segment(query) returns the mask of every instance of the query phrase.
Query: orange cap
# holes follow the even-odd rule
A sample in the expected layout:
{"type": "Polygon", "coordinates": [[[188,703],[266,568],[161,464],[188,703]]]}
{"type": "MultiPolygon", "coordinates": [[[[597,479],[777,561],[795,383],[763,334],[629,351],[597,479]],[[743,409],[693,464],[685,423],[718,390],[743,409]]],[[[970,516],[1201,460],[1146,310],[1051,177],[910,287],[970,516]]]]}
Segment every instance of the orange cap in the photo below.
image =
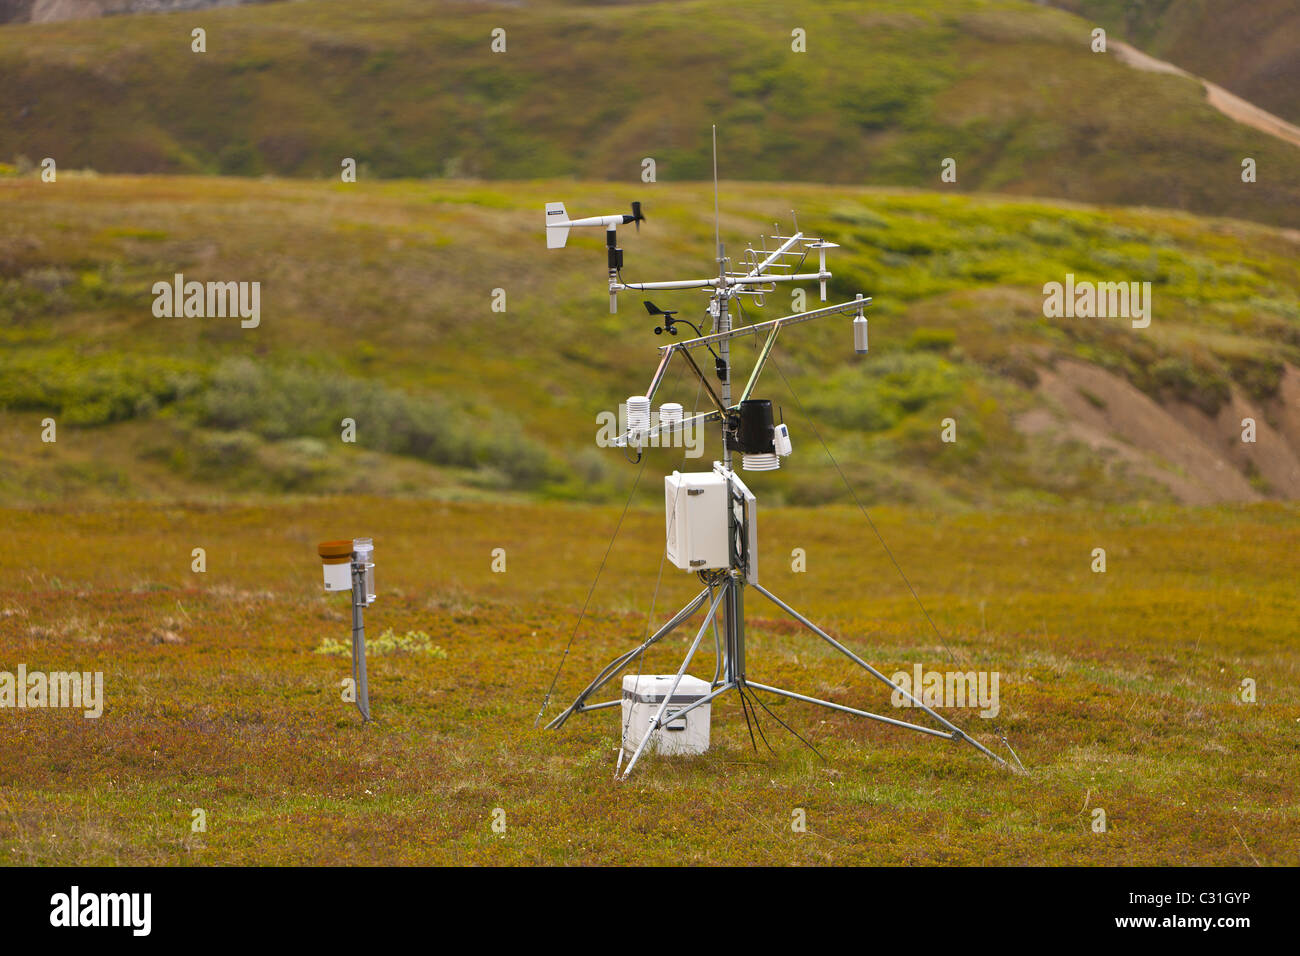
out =
{"type": "Polygon", "coordinates": [[[322,542],[318,545],[318,553],[324,564],[335,564],[350,563],[353,552],[353,541],[349,540],[337,540],[322,542]]]}

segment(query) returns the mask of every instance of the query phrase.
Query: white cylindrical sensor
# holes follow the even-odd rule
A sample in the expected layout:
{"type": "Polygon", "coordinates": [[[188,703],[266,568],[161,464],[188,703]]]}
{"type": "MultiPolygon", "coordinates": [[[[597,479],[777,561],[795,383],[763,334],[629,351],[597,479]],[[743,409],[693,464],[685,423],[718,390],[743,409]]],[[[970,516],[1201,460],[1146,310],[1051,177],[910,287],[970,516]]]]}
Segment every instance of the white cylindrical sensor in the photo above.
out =
{"type": "Polygon", "coordinates": [[[778,455],[774,453],[760,453],[756,454],[742,454],[742,468],[747,471],[766,471],[777,470],[780,466],[778,455]]]}
{"type": "Polygon", "coordinates": [[[864,315],[857,315],[853,321],[853,327],[854,345],[856,353],[866,353],[868,350],[868,322],[864,315]]]}
{"type": "Polygon", "coordinates": [[[678,403],[665,403],[660,406],[659,417],[659,423],[662,433],[671,434],[679,429],[683,418],[683,406],[678,403]]]}
{"type": "Polygon", "coordinates": [[[629,396],[626,403],[627,413],[627,427],[630,438],[639,443],[642,436],[648,431],[650,424],[650,399],[643,395],[629,396]]]}
{"type": "Polygon", "coordinates": [[[324,590],[333,592],[352,591],[351,567],[353,548],[353,542],[349,540],[336,540],[321,543],[318,547],[318,553],[322,561],[324,580],[324,590]]]}
{"type": "Polygon", "coordinates": [[[373,540],[367,537],[353,539],[353,546],[355,554],[355,560],[365,566],[365,581],[366,603],[368,605],[374,602],[376,597],[373,558],[373,540]]]}
{"type": "Polygon", "coordinates": [[[629,396],[626,403],[627,411],[627,422],[629,428],[648,428],[650,419],[650,401],[645,395],[629,396]]]}

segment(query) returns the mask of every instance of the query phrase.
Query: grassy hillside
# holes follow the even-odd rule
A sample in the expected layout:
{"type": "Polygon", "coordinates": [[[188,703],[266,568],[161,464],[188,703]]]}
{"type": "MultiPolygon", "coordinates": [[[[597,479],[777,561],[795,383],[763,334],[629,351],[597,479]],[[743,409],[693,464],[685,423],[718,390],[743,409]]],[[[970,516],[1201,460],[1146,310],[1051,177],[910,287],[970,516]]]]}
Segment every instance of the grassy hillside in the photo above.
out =
{"type": "Polygon", "coordinates": [[[135,13],[153,13],[168,9],[193,10],[215,6],[228,6],[241,3],[278,2],[280,0],[74,0],[70,2],[40,2],[36,0],[0,0],[0,23],[37,21],[44,22],[72,19],[88,19],[103,16],[113,16],[135,13]]]}
{"type": "MultiPolygon", "coordinates": [[[[775,753],[753,752],[736,697],[713,706],[711,751],[696,759],[647,758],[625,786],[612,782],[619,722],[608,709],[574,718],[557,734],[531,727],[620,508],[452,505],[361,498],[244,508],[111,507],[0,511],[0,522],[23,547],[0,552],[0,653],[35,670],[103,670],[106,709],[95,721],[67,711],[9,711],[0,723],[0,859],[9,864],[756,863],[760,864],[1300,864],[1300,771],[1294,733],[1300,714],[1295,648],[1297,519],[1295,506],[950,516],[882,509],[875,518],[961,663],[1000,673],[1000,727],[1030,773],[1013,776],[973,749],[773,698],[767,705],[827,757],[820,761],[760,710],[757,716],[775,753]],[[347,602],[321,595],[315,541],[363,531],[376,536],[379,600],[366,616],[371,640],[389,629],[415,646],[370,658],[373,724],[365,728],[338,691],[350,660],[326,651],[348,636],[347,602]],[[1089,550],[1108,548],[1108,574],[1089,572],[1089,550]],[[190,548],[207,547],[207,573],[190,573],[190,548]],[[1245,677],[1258,681],[1258,703],[1239,701],[1245,677]],[[508,550],[507,572],[490,572],[495,547],[508,550]],[[793,809],[806,810],[808,833],[790,832],[793,809]],[[192,809],[206,810],[206,833],[191,832],[192,809]],[[506,833],[492,832],[492,811],[505,809],[506,833]],[[1094,809],[1106,811],[1107,832],[1092,832],[1094,809]]],[[[883,669],[953,669],[855,509],[763,510],[763,581],[883,669]],[[782,556],[798,545],[808,552],[808,572],[794,575],[782,556]]],[[[563,696],[683,601],[694,580],[669,568],[653,613],[662,514],[651,510],[630,515],[558,684],[563,696]]],[[[798,631],[751,593],[747,664],[750,676],[896,716],[874,681],[798,631]]],[[[644,673],[673,672],[690,637],[675,635],[644,658],[644,673]]],[[[947,716],[1005,755],[987,721],[964,709],[947,716]]],[[[691,672],[710,676],[710,643],[691,672]]]]}
{"type": "MultiPolygon", "coordinates": [[[[608,315],[601,236],[576,234],[564,252],[543,249],[542,203],[564,198],[574,215],[620,209],[640,197],[650,219],[640,233],[623,230],[629,280],[710,272],[712,190],[704,185],[462,182],[332,184],[176,177],[61,177],[0,179],[0,487],[8,501],[333,491],[456,496],[513,492],[585,499],[624,496],[637,473],[616,450],[595,448],[596,414],[645,389],[661,343],[634,294],[608,315]],[[261,325],[241,330],[238,319],[154,317],[152,285],[180,272],[190,279],[262,283],[261,325]],[[39,440],[45,416],[58,419],[58,442],[39,440]],[[357,421],[356,444],[340,441],[343,418],[357,421]],[[496,288],[505,290],[507,312],[491,311],[496,288]]],[[[832,300],[873,295],[871,353],[853,355],[847,319],[822,319],[784,337],[760,391],[783,409],[797,446],[787,468],[761,480],[767,500],[817,503],[845,496],[816,439],[820,433],[866,498],[940,505],[1180,500],[1192,503],[1300,496],[1300,271],[1295,233],[1189,215],[857,188],[723,183],[723,237],[732,253],[797,207],[802,228],[834,240],[832,300]],[[1146,330],[1121,319],[1045,319],[1042,286],[1068,274],[1082,280],[1153,282],[1153,319],[1146,330]],[[1240,421],[1248,415],[1258,420],[1259,442],[1242,444],[1240,421]],[[940,441],[941,422],[951,416],[958,424],[957,443],[940,441]]],[[[655,500],[659,473],[683,465],[678,452],[649,451],[641,493],[655,500]]],[[[696,407],[699,389],[671,370],[658,398],[696,407]]],[[[699,321],[705,299],[688,291],[655,297],[699,321]]],[[[779,294],[743,320],[785,314],[791,299],[779,294]]],[[[747,345],[738,354],[740,374],[748,374],[747,345]]]]}
{"type": "Polygon", "coordinates": [[[64,168],[90,167],[103,172],[174,172],[337,177],[343,157],[356,158],[365,178],[442,176],[523,179],[568,176],[638,182],[644,157],[655,158],[661,182],[704,179],[709,171],[708,128],[715,121],[722,130],[725,171],[744,178],[939,188],[942,159],[958,161],[955,191],[987,190],[1095,202],[1159,205],[1288,225],[1300,225],[1300,164],[1294,148],[1231,122],[1207,105],[1198,84],[1183,78],[1144,74],[1089,50],[1089,24],[1064,12],[1014,0],[890,0],[882,3],[750,1],[741,16],[722,0],[621,4],[537,2],[522,7],[390,0],[320,0],[190,13],[6,27],[0,31],[0,89],[6,90],[0,127],[0,161],[25,166],[50,155],[64,168]],[[1240,183],[1240,162],[1254,156],[1261,171],[1257,184],[1240,183]],[[191,29],[207,29],[207,53],[191,53],[191,29]],[[490,52],[491,30],[506,29],[506,53],[490,52]],[[806,30],[807,54],[791,52],[793,29],[806,30]]]}
{"type": "Polygon", "coordinates": [[[1129,0],[1053,0],[1054,5],[1078,13],[1140,46],[1149,53],[1217,83],[1285,119],[1300,123],[1300,8],[1291,0],[1163,0],[1134,3],[1129,0]]]}

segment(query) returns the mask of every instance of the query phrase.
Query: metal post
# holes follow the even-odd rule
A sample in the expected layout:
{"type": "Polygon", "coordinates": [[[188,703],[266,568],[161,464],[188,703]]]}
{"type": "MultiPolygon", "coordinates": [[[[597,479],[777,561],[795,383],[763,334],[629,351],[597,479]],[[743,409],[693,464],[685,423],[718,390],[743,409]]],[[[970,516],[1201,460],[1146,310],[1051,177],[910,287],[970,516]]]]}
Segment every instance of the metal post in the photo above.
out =
{"type": "MultiPolygon", "coordinates": [[[[721,384],[722,405],[729,410],[732,402],[731,373],[731,366],[729,354],[730,344],[729,339],[724,339],[718,344],[724,378],[721,384]]],[[[720,290],[717,300],[718,304],[717,327],[719,331],[730,331],[728,300],[725,290],[720,290]]],[[[723,422],[723,464],[727,469],[731,469],[732,453],[726,442],[726,419],[724,415],[723,422]]]]}
{"type": "Polygon", "coordinates": [[[726,676],[729,683],[744,684],[745,662],[744,644],[745,635],[743,588],[746,582],[746,570],[749,566],[750,556],[748,552],[749,543],[744,508],[744,499],[737,495],[732,473],[727,470],[727,508],[729,535],[729,561],[728,580],[731,585],[727,600],[724,605],[727,658],[728,665],[726,676]],[[736,504],[740,504],[742,517],[737,519],[736,504]]]}
{"type": "MultiPolygon", "coordinates": [[[[718,627],[718,615],[714,614],[714,678],[710,683],[710,687],[718,687],[718,685],[727,683],[731,678],[727,669],[727,650],[723,644],[723,636],[718,627]]],[[[712,584],[708,590],[712,594],[712,584]]]]}
{"type": "Polygon", "coordinates": [[[370,713],[366,664],[364,621],[363,613],[367,602],[366,585],[366,568],[364,563],[353,561],[351,565],[353,610],[352,651],[354,688],[356,695],[356,704],[365,722],[371,721],[370,713]]]}
{"type": "Polygon", "coordinates": [[[609,227],[606,233],[607,244],[610,308],[610,313],[614,315],[617,311],[617,288],[619,272],[614,260],[616,243],[616,229],[609,227]]]}
{"type": "Polygon", "coordinates": [[[734,680],[743,686],[745,679],[745,634],[743,589],[745,584],[744,572],[733,570],[731,574],[733,584],[730,590],[729,617],[734,622],[732,627],[734,651],[734,680]]]}

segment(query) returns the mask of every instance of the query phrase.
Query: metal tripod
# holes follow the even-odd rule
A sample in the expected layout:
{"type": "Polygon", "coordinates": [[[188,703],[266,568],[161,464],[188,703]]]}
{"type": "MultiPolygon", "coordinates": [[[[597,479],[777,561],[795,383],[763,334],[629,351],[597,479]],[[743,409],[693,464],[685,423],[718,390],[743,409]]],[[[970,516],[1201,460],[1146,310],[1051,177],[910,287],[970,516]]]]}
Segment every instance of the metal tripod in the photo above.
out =
{"type": "MultiPolygon", "coordinates": [[[[665,638],[707,604],[708,610],[671,686],[621,775],[629,776],[654,732],[664,725],[664,714],[704,637],[712,625],[717,640],[717,618],[722,615],[723,633],[719,649],[722,659],[708,694],[673,713],[673,721],[730,691],[747,688],[797,700],[941,738],[964,741],[1003,765],[1005,761],[897,684],[760,584],[754,571],[756,556],[752,554],[743,485],[731,470],[731,452],[724,439],[724,460],[714,468],[727,478],[727,504],[730,551],[729,567],[720,571],[721,578],[709,584],[643,643],[612,660],[582,691],[573,702],[547,725],[547,729],[559,729],[572,714],[618,706],[620,699],[588,704],[587,700],[650,647],[665,638]],[[748,584],[788,615],[935,720],[943,729],[928,727],[827,701],[746,678],[744,608],[744,589],[748,584]]],[[[720,283],[712,298],[717,332],[723,336],[718,343],[722,408],[731,408],[729,340],[724,336],[730,331],[728,301],[731,293],[725,282],[725,259],[719,246],[720,283]]]]}
{"type": "Polygon", "coordinates": [[[655,730],[663,726],[667,707],[711,625],[716,631],[718,616],[722,615],[722,666],[708,694],[672,712],[673,721],[730,691],[747,688],[800,701],[933,736],[965,741],[1002,765],[1005,761],[889,678],[758,582],[747,582],[743,568],[732,567],[718,584],[710,584],[679,610],[659,630],[642,643],[612,660],[579,694],[571,704],[547,725],[548,729],[559,729],[572,714],[619,706],[620,699],[588,704],[589,699],[650,647],[662,640],[707,605],[706,613],[668,692],[622,773],[624,779],[631,773],[655,730]],[[745,670],[744,588],[748,585],[825,642],[937,721],[941,728],[929,727],[851,707],[749,679],[745,670]]]}

